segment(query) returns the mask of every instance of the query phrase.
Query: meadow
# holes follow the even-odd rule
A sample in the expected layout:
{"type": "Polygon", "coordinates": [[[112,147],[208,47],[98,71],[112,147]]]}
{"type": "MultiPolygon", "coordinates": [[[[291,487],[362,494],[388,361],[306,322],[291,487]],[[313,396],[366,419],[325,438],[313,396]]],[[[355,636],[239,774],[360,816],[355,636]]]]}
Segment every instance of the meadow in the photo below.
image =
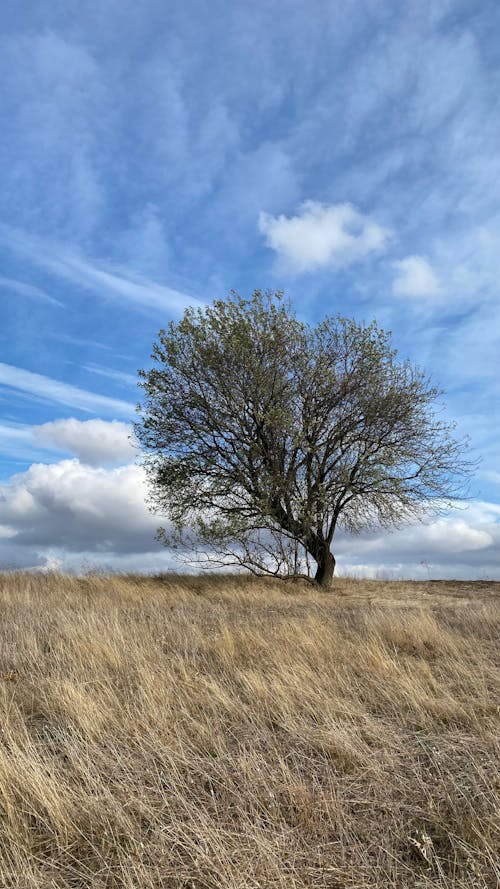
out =
{"type": "Polygon", "coordinates": [[[0,886],[4,889],[265,889],[431,887],[490,889],[500,886],[500,734],[499,583],[336,581],[333,593],[322,593],[306,585],[230,577],[73,576],[8,573],[0,575],[0,886]]]}

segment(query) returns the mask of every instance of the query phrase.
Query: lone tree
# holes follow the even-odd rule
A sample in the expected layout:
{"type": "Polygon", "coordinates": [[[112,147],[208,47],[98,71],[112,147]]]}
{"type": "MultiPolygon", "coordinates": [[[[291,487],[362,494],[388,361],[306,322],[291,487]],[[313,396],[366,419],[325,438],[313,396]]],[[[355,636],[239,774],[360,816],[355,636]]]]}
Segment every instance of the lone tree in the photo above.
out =
{"type": "Polygon", "coordinates": [[[374,323],[364,325],[339,316],[328,317],[314,327],[297,319],[283,294],[257,291],[247,300],[234,293],[204,309],[187,309],[182,319],[161,330],[154,346],[152,370],[139,371],[145,398],[135,432],[144,450],[153,510],[169,517],[173,531],[158,531],[164,542],[180,542],[189,549],[196,546],[211,564],[239,564],[259,573],[296,574],[313,559],[316,564],[315,579],[323,588],[331,586],[335,565],[331,545],[338,527],[354,532],[373,525],[394,526],[444,507],[461,494],[470,466],[463,458],[464,443],[453,438],[453,425],[436,417],[436,403],[440,393],[419,368],[398,359],[387,334],[374,323]]]}

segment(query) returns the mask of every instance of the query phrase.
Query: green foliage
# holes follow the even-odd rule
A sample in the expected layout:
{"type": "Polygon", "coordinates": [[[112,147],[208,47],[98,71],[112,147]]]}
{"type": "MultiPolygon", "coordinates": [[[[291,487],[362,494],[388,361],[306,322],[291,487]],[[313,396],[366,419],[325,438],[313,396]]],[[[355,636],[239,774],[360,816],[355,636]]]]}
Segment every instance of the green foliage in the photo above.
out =
{"type": "Polygon", "coordinates": [[[153,509],[168,516],[179,540],[196,537],[202,544],[233,555],[237,563],[282,574],[290,565],[277,554],[292,541],[318,563],[317,579],[328,585],[335,563],[329,549],[338,526],[354,531],[379,523],[387,527],[441,506],[460,495],[470,467],[463,459],[463,443],[453,438],[453,425],[437,418],[435,406],[440,394],[421,370],[398,358],[389,334],[373,323],[366,325],[338,316],[326,318],[314,327],[297,319],[283,293],[255,291],[248,300],[235,293],[203,309],[188,309],[181,320],[160,331],[153,353],[154,368],[140,372],[145,398],[136,432],[145,452],[153,509]]]}

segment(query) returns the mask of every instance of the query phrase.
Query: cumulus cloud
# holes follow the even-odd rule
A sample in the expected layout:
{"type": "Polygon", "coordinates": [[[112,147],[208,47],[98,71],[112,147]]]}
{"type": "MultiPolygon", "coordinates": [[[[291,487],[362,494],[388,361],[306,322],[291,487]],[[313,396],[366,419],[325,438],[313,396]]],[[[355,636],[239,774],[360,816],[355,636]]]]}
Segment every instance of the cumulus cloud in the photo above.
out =
{"type": "Polygon", "coordinates": [[[58,558],[63,566],[77,563],[78,555],[92,558],[95,564],[104,559],[113,560],[118,565],[117,557],[158,551],[159,545],[155,544],[154,536],[159,520],[150,514],[145,504],[146,490],[144,472],[140,467],[132,465],[111,469],[91,467],[73,458],[49,465],[33,464],[27,471],[12,477],[8,484],[0,484],[0,532],[5,537],[2,549],[3,566],[44,564],[47,554],[58,558]]]}
{"type": "Polygon", "coordinates": [[[453,513],[422,524],[410,525],[390,533],[371,531],[354,538],[341,534],[338,539],[338,563],[341,573],[359,576],[377,576],[419,578],[500,578],[500,508],[497,504],[478,501],[470,504],[462,514],[453,513]]]}
{"type": "Polygon", "coordinates": [[[369,255],[384,250],[391,233],[350,204],[327,205],[314,201],[306,201],[296,216],[288,217],[282,214],[276,217],[262,212],[259,217],[259,230],[266,238],[267,245],[276,252],[281,266],[286,270],[297,273],[313,271],[330,266],[346,266],[369,255]]]}
{"type": "Polygon", "coordinates": [[[128,424],[116,420],[108,421],[97,419],[81,421],[71,417],[50,422],[34,427],[34,437],[39,444],[67,452],[79,458],[84,463],[94,466],[125,464],[131,462],[138,453],[132,435],[132,427],[128,424]]]}
{"type": "MultiPolygon", "coordinates": [[[[37,463],[0,486],[0,517],[1,567],[59,567],[64,570],[80,570],[86,567],[123,570],[156,571],[179,567],[174,554],[163,548],[155,541],[156,527],[165,521],[150,513],[146,505],[147,489],[143,468],[131,464],[113,468],[91,466],[74,458],[47,465],[37,463]]],[[[438,518],[423,525],[407,526],[393,533],[374,531],[354,536],[340,533],[334,542],[339,573],[373,577],[500,578],[500,506],[486,502],[474,502],[464,512],[438,518]]]]}
{"type": "Polygon", "coordinates": [[[413,255],[392,263],[397,275],[393,282],[393,293],[400,296],[431,297],[439,295],[443,290],[438,278],[429,262],[422,256],[413,255]]]}

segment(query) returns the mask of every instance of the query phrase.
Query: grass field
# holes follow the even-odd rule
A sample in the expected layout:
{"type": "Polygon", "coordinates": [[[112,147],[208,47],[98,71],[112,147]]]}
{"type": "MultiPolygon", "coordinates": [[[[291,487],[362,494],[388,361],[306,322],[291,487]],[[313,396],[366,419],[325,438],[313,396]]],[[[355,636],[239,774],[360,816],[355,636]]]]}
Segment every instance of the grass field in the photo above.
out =
{"type": "Polygon", "coordinates": [[[229,578],[66,577],[59,575],[0,575],[0,886],[4,889],[55,889],[59,887],[125,887],[129,889],[285,889],[363,887],[499,887],[500,755],[500,666],[499,661],[500,583],[338,581],[331,595],[307,587],[229,578]]]}

